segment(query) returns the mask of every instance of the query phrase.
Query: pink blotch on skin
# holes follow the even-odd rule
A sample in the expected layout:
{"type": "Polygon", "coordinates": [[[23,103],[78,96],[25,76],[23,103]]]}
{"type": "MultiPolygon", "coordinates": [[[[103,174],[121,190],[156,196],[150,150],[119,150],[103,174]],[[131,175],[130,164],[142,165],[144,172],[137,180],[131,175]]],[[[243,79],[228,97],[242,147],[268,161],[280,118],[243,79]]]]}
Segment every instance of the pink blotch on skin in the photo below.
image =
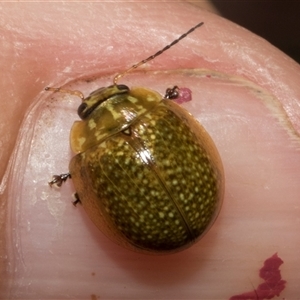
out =
{"type": "Polygon", "coordinates": [[[177,98],[173,100],[177,103],[180,104],[191,101],[192,99],[192,91],[188,88],[179,88],[178,91],[179,94],[177,98]]]}
{"type": "Polygon", "coordinates": [[[259,285],[255,290],[237,295],[232,296],[229,300],[239,300],[246,299],[251,300],[257,299],[255,300],[271,299],[275,297],[275,296],[279,296],[282,291],[283,291],[285,287],[286,281],[281,279],[281,274],[279,268],[283,261],[278,256],[276,252],[274,255],[269,258],[265,260],[264,265],[259,272],[259,276],[266,281],[259,285]]]}

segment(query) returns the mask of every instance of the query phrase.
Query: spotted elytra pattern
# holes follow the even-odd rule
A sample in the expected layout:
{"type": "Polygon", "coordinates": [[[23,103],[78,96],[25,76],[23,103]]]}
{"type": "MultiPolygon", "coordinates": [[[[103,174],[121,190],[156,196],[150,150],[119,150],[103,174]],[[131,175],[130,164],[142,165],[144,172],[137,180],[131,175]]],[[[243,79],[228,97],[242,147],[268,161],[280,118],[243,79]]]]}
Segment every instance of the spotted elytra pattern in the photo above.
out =
{"type": "MultiPolygon", "coordinates": [[[[94,223],[106,234],[118,243],[126,247],[147,252],[174,252],[192,245],[213,223],[219,211],[223,195],[223,169],[218,153],[212,141],[204,129],[191,115],[170,100],[164,100],[155,92],[142,88],[129,89],[125,86],[113,86],[99,90],[95,95],[99,98],[105,93],[105,101],[81,121],[76,122],[71,133],[71,144],[74,151],[78,153],[70,162],[70,173],[81,203],[94,223]]],[[[87,97],[83,109],[89,108],[94,100],[87,97]]]]}

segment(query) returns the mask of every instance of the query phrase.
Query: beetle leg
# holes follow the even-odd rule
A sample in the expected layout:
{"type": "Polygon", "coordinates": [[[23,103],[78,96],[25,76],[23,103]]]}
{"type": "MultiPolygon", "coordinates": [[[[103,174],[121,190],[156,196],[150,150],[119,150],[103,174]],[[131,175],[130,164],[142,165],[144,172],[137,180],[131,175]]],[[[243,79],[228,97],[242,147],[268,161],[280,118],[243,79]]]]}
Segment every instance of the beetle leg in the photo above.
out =
{"type": "Polygon", "coordinates": [[[75,207],[76,207],[77,204],[82,202],[80,200],[80,199],[77,193],[74,193],[73,196],[75,200],[72,202],[75,207]]]}
{"type": "Polygon", "coordinates": [[[69,178],[71,178],[71,174],[69,173],[66,173],[58,175],[53,175],[52,178],[53,179],[49,182],[48,183],[50,186],[51,188],[54,184],[57,187],[61,187],[62,183],[66,181],[69,178]]]}
{"type": "Polygon", "coordinates": [[[179,90],[178,86],[174,86],[173,88],[167,88],[164,98],[167,99],[177,99],[179,96],[179,90]]]}

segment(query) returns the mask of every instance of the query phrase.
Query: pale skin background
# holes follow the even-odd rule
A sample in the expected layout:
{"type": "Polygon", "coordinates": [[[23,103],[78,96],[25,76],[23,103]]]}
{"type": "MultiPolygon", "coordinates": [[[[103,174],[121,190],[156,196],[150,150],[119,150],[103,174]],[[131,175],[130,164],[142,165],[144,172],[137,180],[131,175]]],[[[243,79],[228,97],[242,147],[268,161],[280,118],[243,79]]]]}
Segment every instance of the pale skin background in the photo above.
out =
{"type": "Polygon", "coordinates": [[[280,296],[286,299],[300,299],[300,262],[299,258],[300,236],[299,198],[300,140],[300,70],[299,65],[262,39],[230,22],[187,3],[149,3],[82,3],[24,3],[1,3],[1,91],[2,95],[0,119],[1,167],[1,246],[0,251],[1,283],[0,298],[27,299],[198,299],[227,299],[234,295],[252,290],[262,282],[257,273],[266,259],[277,252],[284,262],[280,269],[287,286],[280,296]],[[193,101],[184,105],[205,127],[215,142],[223,161],[226,177],[226,191],[222,210],[215,224],[200,242],[183,252],[167,256],[147,256],[125,250],[114,244],[96,229],[80,207],[74,208],[70,201],[74,189],[70,181],[59,191],[50,189],[46,184],[52,174],[67,171],[71,153],[68,143],[68,131],[76,116],[79,99],[75,97],[51,94],[43,92],[45,85],[60,86],[74,80],[73,88],[79,89],[86,95],[97,87],[111,84],[113,75],[157,51],[200,21],[206,24],[166,53],[137,72],[119,81],[128,85],[143,85],[163,93],[165,88],[177,84],[193,90],[193,101]],[[170,72],[154,74],[152,70],[166,70],[170,72]],[[85,76],[91,83],[77,80],[85,76]]]}

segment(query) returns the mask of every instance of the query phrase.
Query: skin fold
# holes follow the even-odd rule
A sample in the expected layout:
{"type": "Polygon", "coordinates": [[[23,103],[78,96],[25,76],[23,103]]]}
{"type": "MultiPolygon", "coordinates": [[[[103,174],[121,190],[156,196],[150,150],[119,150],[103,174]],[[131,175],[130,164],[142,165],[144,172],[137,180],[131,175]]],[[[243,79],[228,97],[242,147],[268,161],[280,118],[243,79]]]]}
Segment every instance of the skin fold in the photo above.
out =
{"type": "Polygon", "coordinates": [[[300,238],[299,234],[300,104],[300,69],[298,64],[263,39],[221,17],[203,10],[189,3],[122,2],[68,3],[1,3],[1,48],[0,63],[2,72],[0,82],[2,95],[0,121],[1,165],[0,212],[0,298],[102,299],[226,299],[252,289],[263,281],[257,273],[266,259],[276,253],[284,261],[280,268],[282,278],[288,283],[279,297],[293,299],[299,296],[299,256],[300,238]],[[77,116],[76,111],[81,99],[75,96],[45,92],[45,86],[64,86],[81,91],[86,95],[99,87],[112,84],[114,75],[156,52],[201,21],[205,24],[164,54],[123,78],[118,83],[130,86],[145,86],[164,94],[166,88],[175,85],[191,88],[193,100],[182,105],[197,118],[211,135],[221,155],[226,177],[224,203],[218,219],[206,235],[194,246],[182,252],[166,256],[150,256],[126,250],[113,243],[95,228],[79,204],[76,208],[71,204],[74,188],[70,180],[60,190],[50,189],[47,183],[51,175],[66,172],[72,155],[69,145],[69,130],[77,116]]]}

